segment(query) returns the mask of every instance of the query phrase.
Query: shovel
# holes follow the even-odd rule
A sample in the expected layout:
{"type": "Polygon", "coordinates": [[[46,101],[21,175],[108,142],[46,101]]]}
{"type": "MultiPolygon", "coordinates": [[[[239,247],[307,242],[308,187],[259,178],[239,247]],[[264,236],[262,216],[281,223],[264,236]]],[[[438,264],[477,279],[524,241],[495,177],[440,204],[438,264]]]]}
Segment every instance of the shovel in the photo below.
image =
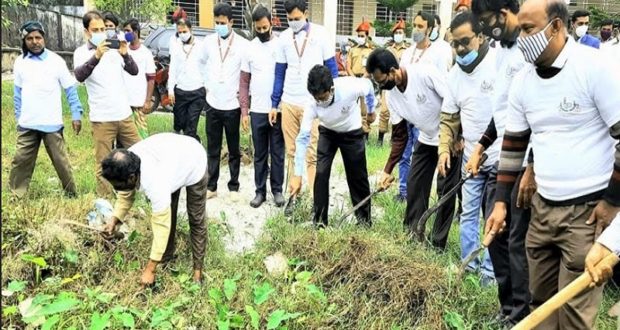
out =
{"type": "MultiPolygon", "coordinates": [[[[593,281],[588,272],[585,272],[577,278],[536,309],[532,311],[529,315],[518,323],[512,330],[528,330],[537,326],[569,300],[588,288],[593,281]]],[[[612,267],[620,261],[619,257],[612,253],[599,262],[596,266],[597,268],[606,265],[612,267]]]]}
{"type": "Polygon", "coordinates": [[[459,269],[459,277],[463,274],[468,264],[473,260],[479,256],[479,254],[483,251],[490,245],[493,240],[495,236],[495,234],[491,234],[491,232],[489,232],[484,238],[482,244],[465,258],[459,269]]]}

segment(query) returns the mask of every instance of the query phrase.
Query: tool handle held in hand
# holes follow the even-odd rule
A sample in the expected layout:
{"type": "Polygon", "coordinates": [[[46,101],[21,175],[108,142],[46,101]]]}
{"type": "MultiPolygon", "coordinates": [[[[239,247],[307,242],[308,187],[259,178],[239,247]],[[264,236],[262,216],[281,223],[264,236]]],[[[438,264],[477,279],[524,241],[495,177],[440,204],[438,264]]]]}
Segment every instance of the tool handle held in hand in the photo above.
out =
{"type": "MultiPolygon", "coordinates": [[[[535,327],[541,323],[555,311],[578,294],[587,289],[592,282],[592,279],[587,271],[585,272],[561,290],[539,307],[533,311],[525,318],[516,325],[512,330],[528,330],[535,327]]],[[[596,266],[608,265],[612,267],[620,261],[619,257],[612,253],[599,262],[596,266]]]]}
{"type": "Polygon", "coordinates": [[[496,234],[492,234],[490,231],[484,238],[482,244],[485,248],[489,246],[495,238],[496,234]]]}
{"type": "MultiPolygon", "coordinates": [[[[488,158],[488,155],[485,153],[484,152],[481,156],[478,169],[481,168],[488,158]]],[[[464,179],[466,180],[474,176],[473,175],[471,172],[467,172],[466,176],[464,179]]]]}

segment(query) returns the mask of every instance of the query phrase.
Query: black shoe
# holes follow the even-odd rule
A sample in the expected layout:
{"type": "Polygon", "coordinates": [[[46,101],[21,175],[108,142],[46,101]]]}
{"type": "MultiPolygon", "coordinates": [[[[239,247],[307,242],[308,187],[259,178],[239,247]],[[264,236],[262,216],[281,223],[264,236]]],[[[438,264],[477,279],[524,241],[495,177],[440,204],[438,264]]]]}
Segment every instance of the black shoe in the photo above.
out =
{"type": "Polygon", "coordinates": [[[277,207],[281,207],[285,205],[286,201],[283,195],[281,195],[283,194],[278,192],[273,194],[275,204],[277,207]]]}
{"type": "Polygon", "coordinates": [[[394,196],[394,201],[397,202],[404,202],[406,201],[406,197],[399,193],[394,196]]]}
{"type": "Polygon", "coordinates": [[[293,215],[291,214],[293,214],[296,202],[296,201],[297,200],[292,197],[290,197],[288,203],[287,203],[284,211],[284,215],[288,217],[293,215]]]}
{"type": "Polygon", "coordinates": [[[377,143],[378,146],[381,147],[383,146],[384,134],[386,133],[379,133],[377,143]]]}
{"type": "Polygon", "coordinates": [[[257,194],[254,199],[250,202],[250,206],[254,208],[257,208],[261,206],[263,202],[265,202],[266,199],[264,195],[260,194],[257,194]]]}

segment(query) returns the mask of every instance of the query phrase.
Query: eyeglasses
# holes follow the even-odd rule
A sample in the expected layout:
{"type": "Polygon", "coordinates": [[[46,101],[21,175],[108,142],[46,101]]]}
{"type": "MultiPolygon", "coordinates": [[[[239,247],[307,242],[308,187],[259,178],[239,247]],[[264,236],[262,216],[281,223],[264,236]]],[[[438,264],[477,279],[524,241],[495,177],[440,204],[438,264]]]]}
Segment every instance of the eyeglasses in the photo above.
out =
{"type": "Polygon", "coordinates": [[[456,39],[452,40],[450,44],[452,48],[458,48],[459,45],[465,47],[463,48],[467,48],[471,42],[472,40],[476,38],[475,34],[474,36],[470,37],[466,37],[462,38],[459,40],[456,39]]]}

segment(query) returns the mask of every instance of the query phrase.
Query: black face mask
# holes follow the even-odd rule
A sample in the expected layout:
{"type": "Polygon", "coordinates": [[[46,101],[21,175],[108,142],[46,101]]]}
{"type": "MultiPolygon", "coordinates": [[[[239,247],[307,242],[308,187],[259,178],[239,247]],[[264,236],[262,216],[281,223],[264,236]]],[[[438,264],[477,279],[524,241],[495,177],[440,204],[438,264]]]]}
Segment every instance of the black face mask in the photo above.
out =
{"type": "Polygon", "coordinates": [[[270,30],[262,33],[256,32],[256,36],[258,37],[260,41],[264,43],[265,42],[269,41],[271,36],[271,32],[270,30]]]}
{"type": "Polygon", "coordinates": [[[396,82],[393,80],[388,80],[384,82],[383,85],[380,86],[380,89],[385,90],[390,90],[394,88],[396,86],[396,82]]]}

